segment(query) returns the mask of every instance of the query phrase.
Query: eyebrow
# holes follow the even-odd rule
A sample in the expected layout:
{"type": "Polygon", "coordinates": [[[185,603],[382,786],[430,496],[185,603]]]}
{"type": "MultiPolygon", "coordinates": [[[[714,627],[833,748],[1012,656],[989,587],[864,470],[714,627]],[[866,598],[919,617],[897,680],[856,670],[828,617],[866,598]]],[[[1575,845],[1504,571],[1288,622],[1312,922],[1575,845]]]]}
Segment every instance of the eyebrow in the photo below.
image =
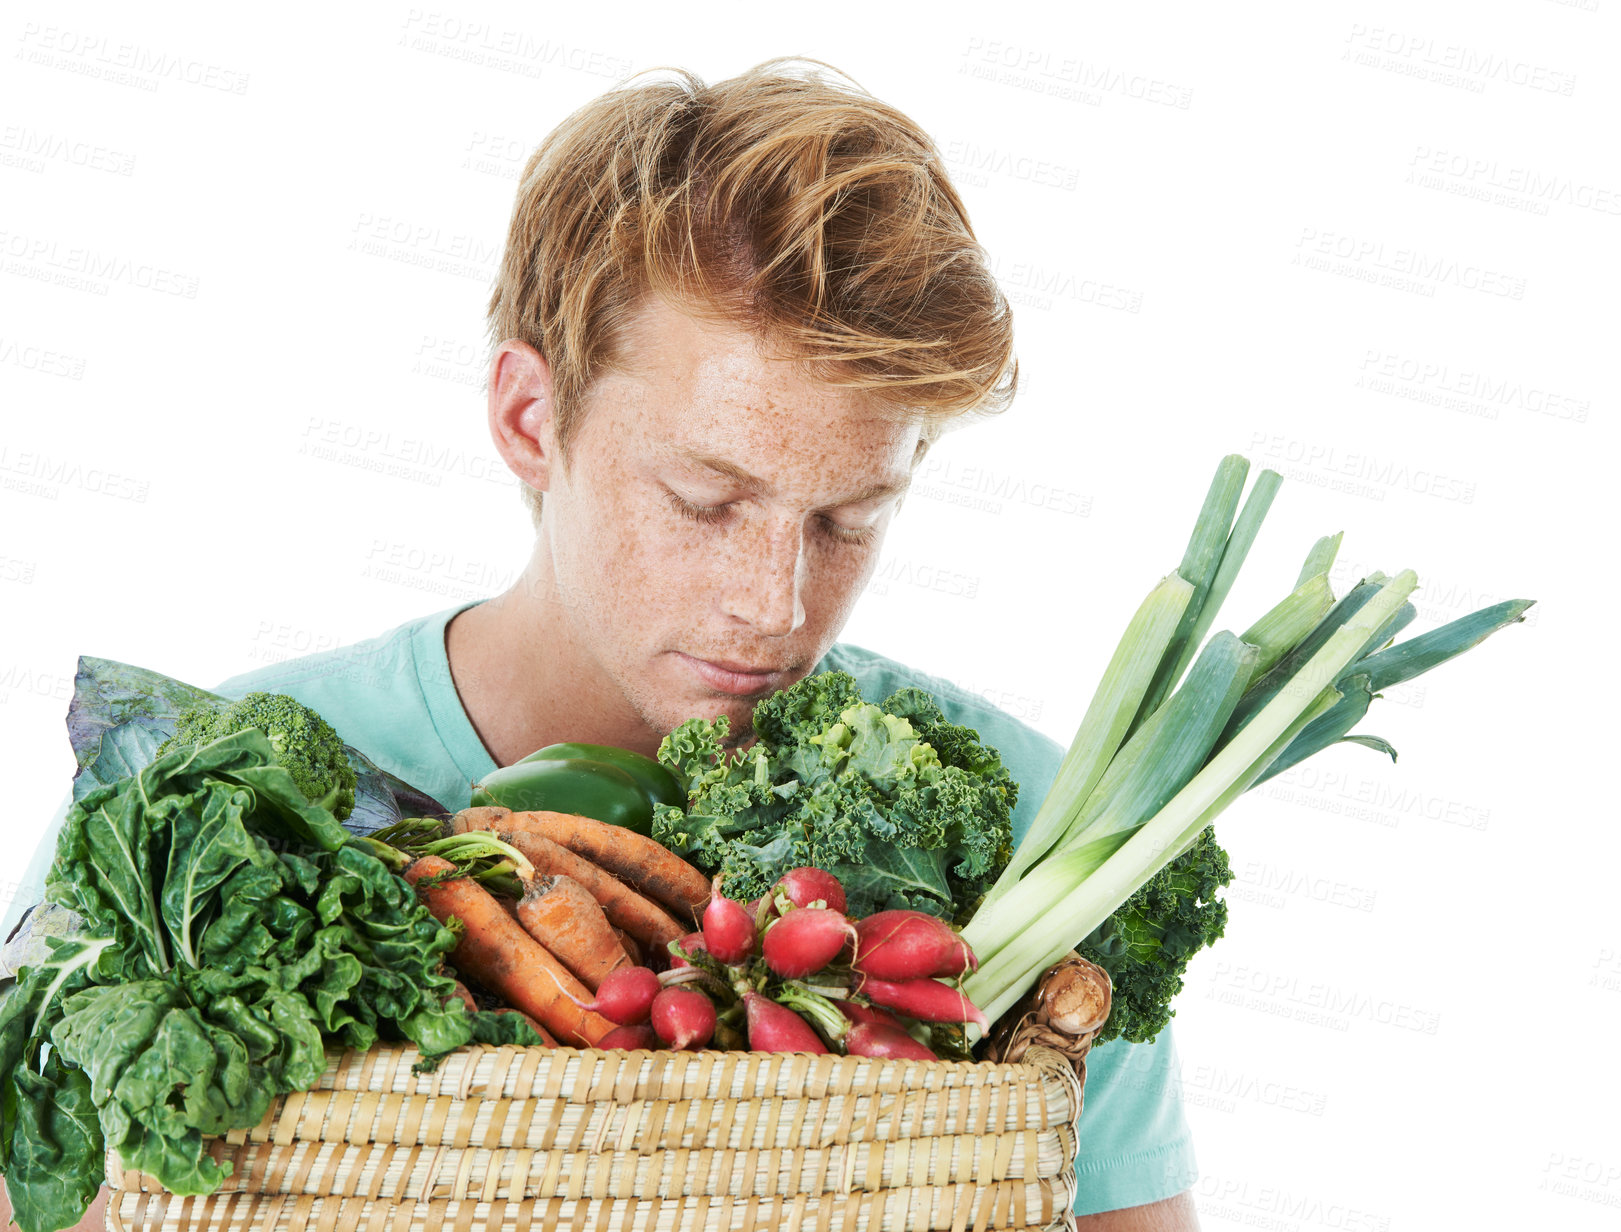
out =
{"type": "MultiPolygon", "coordinates": [[[[750,493],[766,493],[770,487],[766,482],[726,459],[682,449],[677,455],[683,460],[713,471],[729,479],[750,493]]],[[[863,503],[902,493],[910,486],[909,476],[900,480],[877,481],[851,495],[829,502],[827,507],[831,508],[863,503]]]]}

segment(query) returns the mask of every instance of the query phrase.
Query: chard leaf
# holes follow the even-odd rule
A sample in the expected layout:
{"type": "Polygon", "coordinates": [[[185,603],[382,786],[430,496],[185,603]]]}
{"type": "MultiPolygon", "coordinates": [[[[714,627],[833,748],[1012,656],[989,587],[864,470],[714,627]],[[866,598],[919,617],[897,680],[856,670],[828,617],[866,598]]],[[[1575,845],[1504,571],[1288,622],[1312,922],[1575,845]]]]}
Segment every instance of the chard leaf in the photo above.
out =
{"type": "Polygon", "coordinates": [[[99,1191],[105,1147],[88,1080],[82,1072],[67,1067],[53,1054],[46,1059],[43,1073],[35,1073],[23,1064],[13,1074],[16,1123],[12,1150],[5,1169],[5,1182],[16,1222],[26,1230],[67,1228],[77,1224],[99,1191]]]}
{"type": "Polygon", "coordinates": [[[133,778],[131,790],[101,789],[71,806],[59,835],[53,872],[61,878],[47,894],[54,902],[74,910],[95,925],[106,925],[120,941],[121,947],[144,956],[145,974],[156,975],[170,968],[170,958],[153,892],[156,876],[145,804],[156,783],[133,778]]]}
{"type": "Polygon", "coordinates": [[[221,785],[195,797],[184,797],[192,806],[180,808],[171,819],[167,867],[160,901],[163,919],[178,955],[193,967],[198,966],[197,943],[203,925],[216,908],[218,887],[244,862],[260,858],[260,843],[247,832],[242,818],[255,802],[250,792],[221,785]]]}

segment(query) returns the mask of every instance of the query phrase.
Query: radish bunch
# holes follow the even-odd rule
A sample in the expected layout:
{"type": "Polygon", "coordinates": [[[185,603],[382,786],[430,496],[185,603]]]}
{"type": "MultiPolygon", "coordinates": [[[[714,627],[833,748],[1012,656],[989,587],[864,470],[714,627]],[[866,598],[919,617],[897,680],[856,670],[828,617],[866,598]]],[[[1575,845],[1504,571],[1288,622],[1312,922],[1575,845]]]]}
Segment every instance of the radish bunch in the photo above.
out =
{"type": "Polygon", "coordinates": [[[746,904],[723,897],[718,878],[699,931],[670,944],[670,967],[659,974],[647,967],[621,968],[604,979],[590,1008],[619,1025],[599,1045],[605,1048],[747,1048],[759,1051],[835,1052],[887,1059],[937,1059],[940,1051],[967,1057],[965,1025],[987,1026],[985,1018],[954,983],[978,967],[973,954],[957,932],[936,917],[909,910],[884,911],[860,920],[847,918],[845,890],[831,874],[811,867],[787,872],[764,898],[746,904]]]}

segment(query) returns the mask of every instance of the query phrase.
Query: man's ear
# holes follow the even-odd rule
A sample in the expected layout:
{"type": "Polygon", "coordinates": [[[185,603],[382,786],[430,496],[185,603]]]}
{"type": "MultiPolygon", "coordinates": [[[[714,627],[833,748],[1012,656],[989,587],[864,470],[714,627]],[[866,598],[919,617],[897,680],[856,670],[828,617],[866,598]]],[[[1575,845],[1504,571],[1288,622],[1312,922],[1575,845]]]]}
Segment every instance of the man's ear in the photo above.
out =
{"type": "Polygon", "coordinates": [[[537,491],[547,490],[552,469],[558,464],[553,409],[553,387],[549,365],[535,348],[515,338],[502,342],[493,355],[488,400],[488,419],[492,440],[509,469],[521,481],[537,491]]]}

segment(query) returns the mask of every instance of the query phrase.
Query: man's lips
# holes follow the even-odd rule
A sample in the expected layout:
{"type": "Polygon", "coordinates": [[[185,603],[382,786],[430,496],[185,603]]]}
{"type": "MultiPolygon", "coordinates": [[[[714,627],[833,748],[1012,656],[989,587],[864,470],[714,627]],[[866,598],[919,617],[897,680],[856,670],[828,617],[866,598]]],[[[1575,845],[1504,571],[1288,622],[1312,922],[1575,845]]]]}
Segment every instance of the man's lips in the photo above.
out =
{"type": "Polygon", "coordinates": [[[734,695],[746,695],[776,689],[780,680],[787,674],[788,669],[747,664],[728,660],[707,660],[676,651],[677,656],[708,686],[718,691],[734,695]]]}

